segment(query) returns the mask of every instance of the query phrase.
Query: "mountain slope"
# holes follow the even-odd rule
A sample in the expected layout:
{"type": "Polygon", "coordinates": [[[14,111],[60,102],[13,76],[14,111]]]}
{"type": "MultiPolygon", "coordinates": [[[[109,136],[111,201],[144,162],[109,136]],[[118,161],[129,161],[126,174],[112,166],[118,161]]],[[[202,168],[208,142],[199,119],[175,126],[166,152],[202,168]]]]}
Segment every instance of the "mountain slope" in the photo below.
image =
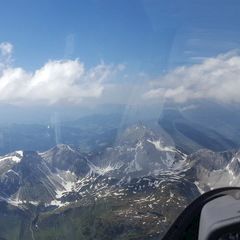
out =
{"type": "Polygon", "coordinates": [[[117,239],[121,240],[136,239],[159,239],[181,211],[202,192],[221,186],[238,185],[240,181],[240,152],[236,150],[220,152],[215,152],[209,149],[202,149],[188,155],[170,143],[161,132],[142,124],[136,124],[123,130],[112,146],[100,151],[96,151],[89,153],[83,153],[76,149],[64,144],[58,145],[42,153],[31,151],[19,151],[0,157],[0,222],[5,220],[4,215],[8,215],[6,222],[0,226],[0,238],[5,239],[52,239],[56,238],[67,239],[117,239]],[[11,228],[7,226],[8,221],[11,228]]]}

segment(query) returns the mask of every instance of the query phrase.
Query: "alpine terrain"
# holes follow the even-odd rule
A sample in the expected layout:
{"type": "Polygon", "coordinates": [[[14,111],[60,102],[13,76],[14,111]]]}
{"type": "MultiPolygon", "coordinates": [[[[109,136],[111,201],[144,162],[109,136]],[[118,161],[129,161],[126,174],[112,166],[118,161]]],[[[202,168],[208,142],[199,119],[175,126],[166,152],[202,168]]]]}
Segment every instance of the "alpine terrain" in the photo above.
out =
{"type": "Polygon", "coordinates": [[[217,151],[202,148],[193,152],[189,153],[180,146],[172,144],[164,131],[157,130],[145,124],[139,123],[130,126],[119,132],[114,144],[99,149],[95,151],[83,152],[78,148],[64,144],[59,144],[46,151],[16,151],[0,157],[0,240],[21,239],[27,240],[48,239],[120,239],[159,239],[165,232],[181,211],[194,199],[202,193],[211,189],[228,185],[238,185],[240,178],[240,154],[237,150],[217,151]]]}

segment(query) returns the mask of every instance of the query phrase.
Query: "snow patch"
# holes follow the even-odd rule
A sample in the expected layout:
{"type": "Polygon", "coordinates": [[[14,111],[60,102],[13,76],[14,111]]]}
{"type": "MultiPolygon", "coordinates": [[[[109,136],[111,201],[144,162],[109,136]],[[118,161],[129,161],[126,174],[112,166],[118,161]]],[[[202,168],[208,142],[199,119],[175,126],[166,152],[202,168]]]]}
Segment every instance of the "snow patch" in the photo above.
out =
{"type": "Polygon", "coordinates": [[[71,181],[66,181],[62,183],[62,185],[64,188],[64,190],[56,190],[56,198],[60,198],[65,194],[63,193],[71,192],[73,189],[75,185],[75,183],[71,181]]]}
{"type": "Polygon", "coordinates": [[[176,152],[176,151],[173,147],[169,146],[163,146],[160,140],[155,141],[153,140],[148,139],[147,141],[155,146],[156,149],[160,151],[172,152],[176,152]]]}
{"type": "Polygon", "coordinates": [[[66,202],[62,203],[61,201],[57,200],[52,200],[50,203],[50,205],[60,207],[66,206],[66,205],[70,204],[70,202],[66,202]]]}
{"type": "Polygon", "coordinates": [[[111,165],[108,165],[104,167],[99,167],[94,165],[93,163],[89,162],[88,163],[88,164],[90,168],[89,174],[91,175],[92,174],[104,175],[109,172],[119,169],[121,166],[121,164],[116,164],[115,166],[111,165]]]}
{"type": "Polygon", "coordinates": [[[11,154],[7,155],[6,155],[2,157],[0,157],[0,162],[3,161],[9,160],[14,162],[19,163],[21,160],[23,156],[23,151],[17,151],[11,154]]]}
{"type": "Polygon", "coordinates": [[[197,181],[194,182],[194,183],[198,189],[201,194],[205,193],[204,192],[200,187],[200,183],[197,181]]]}

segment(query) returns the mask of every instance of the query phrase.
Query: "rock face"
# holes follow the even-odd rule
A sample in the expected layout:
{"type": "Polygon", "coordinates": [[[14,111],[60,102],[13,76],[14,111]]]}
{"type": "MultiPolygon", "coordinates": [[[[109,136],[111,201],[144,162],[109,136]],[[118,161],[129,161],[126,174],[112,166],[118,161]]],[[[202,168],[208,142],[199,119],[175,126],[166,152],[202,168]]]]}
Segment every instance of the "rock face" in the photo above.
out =
{"type": "Polygon", "coordinates": [[[215,152],[208,149],[202,149],[188,155],[173,145],[161,134],[141,124],[137,124],[124,130],[113,145],[100,152],[83,153],[67,145],[58,145],[47,151],[42,153],[31,151],[19,151],[0,157],[0,223],[0,238],[5,239],[124,239],[159,239],[181,211],[195,198],[201,193],[210,189],[230,185],[239,185],[240,175],[240,153],[236,151],[215,152]]]}
{"type": "Polygon", "coordinates": [[[66,171],[70,171],[78,175],[79,176],[85,176],[90,170],[86,156],[71,148],[70,146],[62,144],[60,144],[49,150],[49,151],[40,154],[41,156],[46,162],[53,171],[59,170],[66,171]]]}
{"type": "Polygon", "coordinates": [[[175,164],[185,160],[186,156],[185,154],[171,146],[168,146],[165,139],[161,138],[158,134],[155,133],[150,129],[145,126],[140,124],[126,129],[116,142],[114,147],[107,149],[104,153],[103,159],[100,164],[102,168],[117,169],[121,169],[121,171],[124,176],[128,175],[138,177],[140,176],[157,175],[159,172],[166,171],[173,169],[175,164]]]}
{"type": "Polygon", "coordinates": [[[189,166],[189,169],[186,174],[187,178],[191,179],[199,188],[200,192],[204,192],[216,188],[226,186],[239,186],[240,175],[239,174],[239,151],[235,151],[215,152],[206,149],[202,149],[193,154],[192,154],[187,157],[187,161],[189,166]]]}

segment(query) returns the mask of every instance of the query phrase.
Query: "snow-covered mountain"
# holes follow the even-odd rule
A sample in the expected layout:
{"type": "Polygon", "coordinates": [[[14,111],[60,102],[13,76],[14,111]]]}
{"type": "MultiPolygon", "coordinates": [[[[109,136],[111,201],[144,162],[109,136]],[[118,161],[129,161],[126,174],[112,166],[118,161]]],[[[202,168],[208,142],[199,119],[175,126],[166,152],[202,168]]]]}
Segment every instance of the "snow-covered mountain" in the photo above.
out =
{"type": "Polygon", "coordinates": [[[6,200],[13,204],[20,204],[24,202],[48,202],[55,199],[57,192],[65,190],[67,184],[70,180],[74,181],[74,177],[70,172],[66,171],[62,171],[58,169],[51,169],[50,166],[41,155],[36,152],[23,151],[21,154],[18,152],[5,156],[1,158],[2,173],[0,179],[1,197],[6,200]]]}
{"type": "Polygon", "coordinates": [[[151,129],[141,124],[139,124],[128,128],[121,134],[115,143],[113,147],[107,148],[104,152],[101,161],[97,163],[104,169],[114,170],[119,169],[119,172],[124,176],[128,175],[138,177],[152,175],[157,175],[162,172],[172,170],[184,164],[186,159],[186,155],[177,149],[172,146],[169,146],[165,138],[156,133],[151,129]]]}
{"type": "Polygon", "coordinates": [[[173,179],[177,180],[182,179],[196,185],[199,191],[202,192],[218,187],[230,185],[238,185],[240,176],[240,153],[236,151],[214,152],[207,149],[202,149],[192,154],[187,155],[176,148],[168,144],[167,140],[157,133],[142,124],[138,124],[124,130],[113,146],[105,149],[105,151],[98,153],[95,159],[93,154],[85,154],[67,145],[61,144],[56,146],[45,152],[17,151],[7,155],[0,157],[0,185],[1,189],[0,194],[1,198],[13,203],[17,204],[25,202],[44,202],[48,204],[54,203],[55,204],[68,195],[75,195],[76,200],[82,197],[82,188],[88,188],[92,195],[96,195],[101,184],[101,191],[111,186],[114,191],[118,191],[117,187],[126,187],[129,182],[133,179],[140,179],[145,177],[158,178],[165,180],[173,179]],[[109,179],[116,179],[105,185],[98,182],[103,181],[108,182],[109,179]],[[94,187],[94,191],[90,190],[94,187]]]}
{"type": "Polygon", "coordinates": [[[187,159],[189,169],[187,173],[187,177],[193,180],[198,187],[200,192],[205,192],[217,188],[225,186],[240,186],[240,151],[234,151],[214,152],[210,150],[206,149],[202,149],[193,154],[189,155],[187,159]]]}
{"type": "MultiPolygon", "coordinates": [[[[32,236],[47,236],[49,221],[54,224],[68,224],[61,222],[60,216],[64,215],[67,220],[75,219],[69,228],[74,231],[74,223],[87,218],[90,224],[84,227],[91,229],[93,226],[96,232],[100,231],[98,226],[106,226],[113,231],[118,232],[119,236],[125,232],[130,234],[139,228],[146,239],[153,239],[161,235],[184,208],[188,204],[201,193],[217,187],[239,185],[240,175],[240,152],[236,151],[214,152],[207,149],[202,149],[188,155],[176,147],[160,132],[154,130],[142,124],[138,124],[125,129],[118,137],[114,144],[100,152],[83,153],[79,150],[64,144],[58,145],[44,152],[26,151],[17,151],[1,157],[0,159],[0,221],[6,211],[11,216],[26,221],[26,226],[30,225],[30,232],[23,227],[23,235],[20,239],[33,239],[32,236]],[[104,225],[95,226],[93,221],[100,218],[104,225]],[[89,221],[89,214],[93,220],[89,221]],[[111,225],[108,219],[112,219],[111,225]]],[[[85,228],[81,230],[81,236],[85,236],[87,230],[85,228]]],[[[102,234],[106,236],[107,232],[102,234]]]]}

